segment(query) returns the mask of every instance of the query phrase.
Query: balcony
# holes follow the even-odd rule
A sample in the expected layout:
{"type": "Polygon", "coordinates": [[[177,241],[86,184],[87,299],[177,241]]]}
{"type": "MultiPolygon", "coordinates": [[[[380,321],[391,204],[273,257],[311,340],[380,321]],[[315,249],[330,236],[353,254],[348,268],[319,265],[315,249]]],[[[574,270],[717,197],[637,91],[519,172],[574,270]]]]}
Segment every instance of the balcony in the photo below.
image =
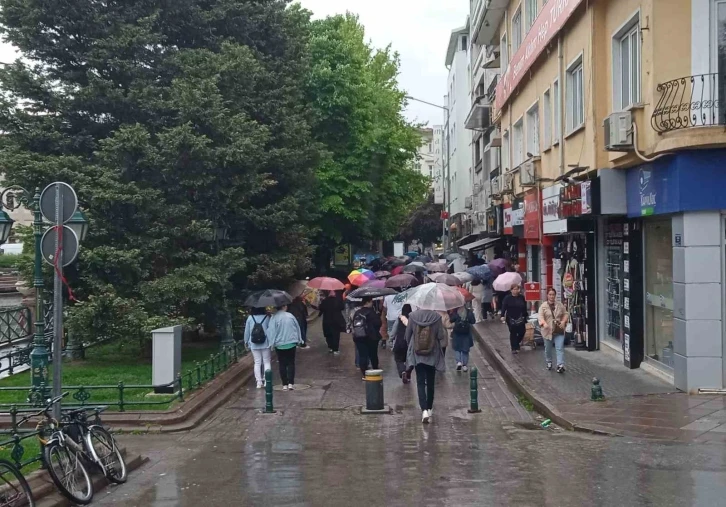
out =
{"type": "Polygon", "coordinates": [[[654,130],[661,134],[677,130],[701,127],[709,127],[726,125],[726,101],[723,96],[726,91],[724,77],[714,73],[689,76],[662,83],[657,86],[657,92],[661,93],[651,118],[651,124],[654,130]]]}
{"type": "Polygon", "coordinates": [[[469,130],[486,130],[492,126],[491,115],[491,105],[485,96],[479,96],[473,104],[469,114],[466,119],[464,127],[469,130]]]}
{"type": "Polygon", "coordinates": [[[499,26],[504,16],[510,0],[483,0],[479,3],[483,6],[476,10],[472,26],[472,38],[474,43],[483,45],[498,44],[499,30],[499,26]]]}

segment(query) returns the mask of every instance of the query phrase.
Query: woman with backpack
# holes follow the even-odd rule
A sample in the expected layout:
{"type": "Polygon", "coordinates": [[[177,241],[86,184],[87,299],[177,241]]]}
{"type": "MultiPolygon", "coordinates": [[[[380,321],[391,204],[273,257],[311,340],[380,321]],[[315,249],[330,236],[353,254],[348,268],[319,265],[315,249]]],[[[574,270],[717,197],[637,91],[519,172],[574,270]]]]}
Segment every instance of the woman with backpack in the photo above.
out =
{"type": "Polygon", "coordinates": [[[525,333],[528,314],[526,301],[524,297],[521,293],[521,288],[518,284],[511,287],[511,293],[504,298],[501,309],[501,320],[507,324],[510,332],[510,345],[513,354],[518,354],[520,349],[520,345],[525,333]]]}
{"type": "Polygon", "coordinates": [[[362,307],[357,310],[353,316],[352,321],[352,330],[353,338],[359,357],[359,367],[364,379],[365,373],[368,368],[369,362],[372,369],[378,369],[379,365],[378,356],[378,344],[381,338],[380,331],[382,322],[379,314],[375,311],[372,298],[363,298],[362,307]]]}
{"type": "Polygon", "coordinates": [[[455,310],[451,313],[450,319],[453,324],[451,343],[452,347],[455,352],[455,357],[457,362],[456,371],[468,371],[468,366],[469,352],[473,345],[473,341],[472,326],[476,321],[474,313],[470,308],[462,307],[455,310]]]}
{"type": "Polygon", "coordinates": [[[401,313],[393,325],[390,335],[393,343],[392,347],[399,376],[404,384],[408,384],[410,380],[406,370],[406,360],[408,349],[408,344],[405,338],[405,334],[409,321],[408,317],[412,311],[410,304],[404,304],[401,310],[401,313]]]}
{"type": "Polygon", "coordinates": [[[299,325],[295,317],[287,311],[287,306],[281,306],[271,318],[268,328],[269,339],[271,347],[275,348],[277,354],[283,388],[283,391],[294,390],[295,368],[296,348],[303,343],[299,325]]]}
{"type": "Polygon", "coordinates": [[[267,332],[269,325],[270,317],[267,313],[265,308],[252,308],[249,316],[246,321],[244,332],[244,340],[246,348],[251,351],[254,361],[254,373],[258,390],[264,386],[264,372],[271,368],[271,350],[267,332]]]}
{"type": "Polygon", "coordinates": [[[330,353],[335,355],[339,355],[340,339],[340,334],[346,329],[346,323],[343,314],[345,307],[341,296],[334,291],[330,291],[327,296],[321,303],[319,309],[322,320],[323,331],[330,353]]]}

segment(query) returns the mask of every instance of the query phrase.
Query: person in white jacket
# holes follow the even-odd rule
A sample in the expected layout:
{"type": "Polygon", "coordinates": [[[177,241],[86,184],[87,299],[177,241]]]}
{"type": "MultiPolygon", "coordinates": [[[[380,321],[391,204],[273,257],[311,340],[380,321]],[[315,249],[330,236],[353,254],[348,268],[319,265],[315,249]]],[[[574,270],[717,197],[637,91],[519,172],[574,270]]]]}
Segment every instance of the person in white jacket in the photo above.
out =
{"type": "Polygon", "coordinates": [[[482,305],[484,293],[484,287],[482,282],[478,280],[473,280],[470,285],[470,292],[475,298],[472,304],[476,323],[482,322],[483,318],[482,311],[482,305]]]}

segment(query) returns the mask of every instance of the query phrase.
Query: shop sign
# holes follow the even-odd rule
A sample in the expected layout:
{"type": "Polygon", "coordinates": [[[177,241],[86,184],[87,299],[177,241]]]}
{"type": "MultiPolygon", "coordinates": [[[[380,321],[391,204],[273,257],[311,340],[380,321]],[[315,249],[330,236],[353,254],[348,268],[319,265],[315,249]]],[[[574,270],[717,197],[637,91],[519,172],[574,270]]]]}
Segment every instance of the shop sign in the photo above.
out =
{"type": "Polygon", "coordinates": [[[513,214],[512,205],[509,203],[505,203],[503,206],[503,234],[508,235],[513,235],[513,214]]]}
{"type": "Polygon", "coordinates": [[[520,203],[515,203],[517,208],[513,208],[512,213],[512,226],[522,226],[524,223],[524,209],[523,202],[518,202],[520,203]]]}
{"type": "Polygon", "coordinates": [[[543,189],[542,206],[543,234],[559,234],[567,232],[567,221],[560,218],[561,186],[560,184],[543,189]]]}
{"type": "Polygon", "coordinates": [[[347,266],[351,264],[351,248],[350,244],[341,244],[336,247],[334,251],[334,265],[341,266],[347,266]]]}
{"type": "Polygon", "coordinates": [[[496,206],[489,209],[486,214],[487,220],[487,232],[491,234],[501,234],[503,229],[503,215],[501,206],[496,206]]]}
{"type": "Polygon", "coordinates": [[[528,282],[524,284],[525,288],[525,300],[529,302],[534,301],[539,301],[541,297],[540,288],[540,282],[528,282]]]}
{"type": "Polygon", "coordinates": [[[537,190],[531,190],[525,194],[524,201],[524,238],[529,239],[539,239],[540,235],[540,210],[539,195],[537,190]]]}

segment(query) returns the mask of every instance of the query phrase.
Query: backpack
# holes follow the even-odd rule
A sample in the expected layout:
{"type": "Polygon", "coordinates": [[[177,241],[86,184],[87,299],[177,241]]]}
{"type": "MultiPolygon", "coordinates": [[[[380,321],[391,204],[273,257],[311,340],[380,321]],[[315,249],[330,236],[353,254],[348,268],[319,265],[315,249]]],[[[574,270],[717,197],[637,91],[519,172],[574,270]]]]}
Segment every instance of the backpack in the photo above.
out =
{"type": "Polygon", "coordinates": [[[454,333],[461,335],[468,334],[470,330],[470,325],[468,321],[469,313],[463,319],[460,315],[454,326],[454,333]]]}
{"type": "Polygon", "coordinates": [[[261,322],[257,322],[253,316],[254,325],[251,332],[251,343],[259,345],[265,343],[267,339],[265,330],[263,324],[268,317],[266,314],[261,322]]]}
{"type": "Polygon", "coordinates": [[[416,355],[426,356],[430,355],[434,351],[435,341],[435,337],[432,332],[432,326],[417,326],[414,338],[414,351],[416,355]]]}
{"type": "Polygon", "coordinates": [[[361,310],[355,313],[353,320],[353,336],[354,340],[363,340],[368,338],[368,324],[366,315],[361,310]]]}

